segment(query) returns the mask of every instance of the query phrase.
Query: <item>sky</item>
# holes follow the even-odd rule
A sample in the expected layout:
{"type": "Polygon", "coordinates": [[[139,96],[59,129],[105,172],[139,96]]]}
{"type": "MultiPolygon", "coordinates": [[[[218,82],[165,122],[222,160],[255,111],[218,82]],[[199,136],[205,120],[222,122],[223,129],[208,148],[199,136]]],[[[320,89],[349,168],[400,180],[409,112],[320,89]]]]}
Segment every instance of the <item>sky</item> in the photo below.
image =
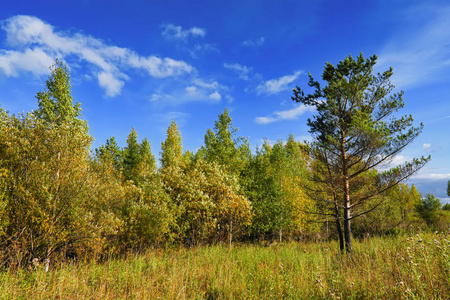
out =
{"type": "Polygon", "coordinates": [[[50,66],[57,57],[70,68],[73,98],[82,106],[82,118],[88,121],[90,133],[94,138],[93,149],[105,143],[113,135],[121,146],[126,146],[126,139],[132,127],[136,129],[139,140],[148,137],[154,154],[158,156],[170,122],[175,119],[182,136],[184,149],[194,151],[203,145],[206,129],[213,128],[218,116],[228,107],[234,126],[239,128],[239,135],[248,138],[253,152],[266,139],[273,143],[287,138],[290,133],[299,141],[312,140],[306,120],[314,115],[314,110],[291,101],[293,87],[299,86],[307,91],[308,73],[320,80],[326,61],[335,65],[349,55],[356,57],[362,52],[366,58],[376,53],[379,59],[374,71],[381,72],[391,67],[395,70],[392,79],[397,92],[404,90],[405,107],[399,112],[403,115],[413,114],[416,126],[423,122],[425,127],[421,135],[393,160],[395,165],[418,157],[432,155],[432,160],[406,183],[414,183],[421,193],[435,193],[444,203],[450,201],[446,194],[447,182],[450,178],[450,25],[450,3],[446,1],[404,1],[262,0],[228,1],[204,0],[189,1],[157,0],[128,0],[32,1],[16,0],[3,2],[0,11],[0,107],[13,114],[37,109],[36,93],[44,89],[50,66]]]}

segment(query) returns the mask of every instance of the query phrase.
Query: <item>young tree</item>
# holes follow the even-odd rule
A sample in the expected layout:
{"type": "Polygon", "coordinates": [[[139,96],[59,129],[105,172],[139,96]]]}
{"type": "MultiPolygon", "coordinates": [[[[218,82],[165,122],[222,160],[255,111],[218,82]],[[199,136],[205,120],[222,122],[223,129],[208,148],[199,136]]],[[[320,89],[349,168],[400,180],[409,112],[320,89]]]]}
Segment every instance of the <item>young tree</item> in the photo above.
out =
{"type": "Polygon", "coordinates": [[[143,180],[149,178],[152,173],[156,172],[156,161],[151,151],[151,147],[149,142],[147,138],[145,138],[139,146],[139,158],[138,169],[139,177],[143,180]]]}
{"type": "Polygon", "coordinates": [[[252,204],[253,212],[252,233],[263,237],[267,234],[273,235],[277,235],[281,243],[284,231],[293,234],[297,234],[307,229],[306,222],[305,210],[312,210],[312,204],[310,199],[306,195],[301,185],[307,179],[306,172],[307,172],[305,160],[300,150],[301,144],[296,142],[291,134],[285,144],[280,140],[272,147],[266,140],[261,150],[257,150],[257,153],[249,162],[243,173],[245,190],[252,204]]]}
{"type": "Polygon", "coordinates": [[[8,224],[8,237],[5,248],[17,248],[21,255],[21,260],[31,260],[32,258],[45,259],[49,262],[55,258],[63,256],[69,251],[74,251],[81,242],[90,238],[83,234],[95,231],[85,229],[92,224],[86,211],[85,199],[90,199],[95,193],[90,183],[89,162],[89,149],[91,141],[86,122],[79,119],[79,104],[73,105],[70,90],[69,74],[65,65],[57,61],[51,68],[52,72],[46,83],[46,90],[37,94],[39,108],[35,112],[17,117],[1,114],[0,157],[0,169],[7,170],[7,178],[1,182],[6,189],[8,224]]]}
{"type": "Polygon", "coordinates": [[[439,218],[439,214],[441,210],[441,202],[439,198],[438,198],[433,194],[428,193],[425,197],[423,197],[416,207],[416,209],[419,214],[426,222],[429,226],[438,224],[437,223],[439,218]]]}
{"type": "Polygon", "coordinates": [[[137,133],[133,127],[132,130],[128,136],[127,141],[127,146],[124,150],[123,169],[124,176],[125,180],[132,180],[136,183],[138,176],[139,152],[139,145],[137,139],[137,133]]]}
{"type": "Polygon", "coordinates": [[[36,96],[39,108],[35,111],[36,116],[51,123],[60,124],[65,121],[72,120],[82,121],[78,119],[75,119],[81,115],[80,103],[73,104],[73,100],[71,95],[70,74],[65,64],[57,59],[56,59],[54,64],[50,68],[51,74],[46,82],[46,89],[42,92],[38,92],[36,96]]]}
{"type": "Polygon", "coordinates": [[[248,144],[248,140],[241,137],[236,137],[237,129],[232,124],[232,120],[227,109],[225,109],[223,113],[218,116],[218,120],[215,123],[214,130],[208,129],[205,138],[205,147],[199,151],[199,154],[203,154],[208,162],[216,162],[220,165],[224,166],[228,171],[236,175],[239,175],[250,156],[250,152],[248,144]]]}
{"type": "Polygon", "coordinates": [[[161,156],[160,160],[162,169],[168,168],[170,166],[177,166],[181,162],[183,153],[183,149],[181,141],[181,136],[176,123],[172,120],[167,131],[167,137],[165,141],[161,145],[161,156]]]}
{"type": "MultiPolygon", "coordinates": [[[[352,232],[353,232],[360,236],[363,236],[367,234],[388,234],[398,232],[406,229],[416,221],[418,216],[415,210],[416,206],[421,202],[421,196],[413,184],[411,187],[404,183],[399,183],[382,195],[384,201],[377,209],[354,220],[352,224],[353,228],[352,232]]],[[[369,208],[380,200],[379,197],[371,200],[364,204],[365,209],[369,208]]]]}
{"type": "Polygon", "coordinates": [[[121,170],[122,162],[122,154],[123,152],[121,148],[117,143],[115,139],[115,137],[110,137],[112,138],[107,139],[105,145],[100,146],[100,147],[95,149],[95,156],[101,161],[110,161],[112,162],[114,166],[118,171],[121,170]]]}
{"type": "Polygon", "coordinates": [[[394,87],[389,80],[393,73],[392,68],[382,73],[373,74],[373,69],[377,59],[375,55],[365,60],[362,54],[355,59],[350,55],[336,66],[326,62],[322,78],[328,84],[324,87],[310,75],[309,87],[314,88],[314,93],[306,95],[298,86],[294,91],[293,101],[317,108],[317,115],[307,121],[315,140],[310,151],[315,159],[324,164],[321,182],[327,186],[333,197],[329,193],[321,199],[336,212],[331,214],[338,219],[343,215],[345,251],[352,252],[351,231],[351,220],[376,208],[382,200],[366,210],[358,211],[359,207],[368,200],[389,189],[413,174],[427,163],[430,158],[417,159],[376,175],[377,187],[372,187],[362,179],[376,168],[388,162],[414,140],[422,132],[423,125],[413,127],[413,116],[405,116],[397,119],[394,115],[400,108],[404,107],[403,92],[392,93],[394,87]]]}

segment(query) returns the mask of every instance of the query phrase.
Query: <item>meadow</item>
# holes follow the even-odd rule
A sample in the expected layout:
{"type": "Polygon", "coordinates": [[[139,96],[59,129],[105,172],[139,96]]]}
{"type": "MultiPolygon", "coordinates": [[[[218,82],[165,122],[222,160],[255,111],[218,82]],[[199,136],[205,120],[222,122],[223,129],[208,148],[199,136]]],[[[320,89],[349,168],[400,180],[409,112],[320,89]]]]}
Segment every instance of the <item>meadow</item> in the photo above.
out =
{"type": "Polygon", "coordinates": [[[195,248],[155,249],[139,254],[130,254],[125,257],[107,259],[103,262],[77,262],[63,263],[47,272],[43,265],[26,269],[5,269],[0,274],[0,299],[7,299],[368,299],[448,299],[450,295],[450,233],[435,232],[387,237],[376,237],[355,241],[353,254],[347,255],[339,253],[337,241],[276,243],[267,245],[257,244],[234,245],[230,248],[224,245],[200,246],[195,248]]]}

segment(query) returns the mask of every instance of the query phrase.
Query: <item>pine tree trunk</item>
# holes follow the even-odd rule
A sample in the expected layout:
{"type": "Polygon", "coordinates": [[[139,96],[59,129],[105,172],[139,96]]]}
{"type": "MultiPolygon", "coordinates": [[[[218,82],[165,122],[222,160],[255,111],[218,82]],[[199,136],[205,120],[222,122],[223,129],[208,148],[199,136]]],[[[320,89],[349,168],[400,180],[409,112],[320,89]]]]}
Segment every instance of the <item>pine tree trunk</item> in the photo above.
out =
{"type": "Polygon", "coordinates": [[[343,253],[345,249],[344,244],[344,239],[340,222],[339,211],[339,209],[337,203],[335,203],[335,216],[336,226],[338,234],[339,241],[339,245],[341,253],[343,253]]]}
{"type": "Polygon", "coordinates": [[[352,253],[351,228],[351,221],[350,200],[349,172],[347,158],[345,147],[345,135],[343,135],[341,143],[342,163],[342,168],[344,180],[343,184],[344,194],[344,226],[345,248],[347,253],[352,253]]]}
{"type": "Polygon", "coordinates": [[[349,198],[346,202],[344,216],[344,226],[345,244],[346,252],[349,253],[351,253],[353,249],[352,250],[351,230],[351,221],[350,219],[351,217],[349,205],[350,206],[349,198]]]}

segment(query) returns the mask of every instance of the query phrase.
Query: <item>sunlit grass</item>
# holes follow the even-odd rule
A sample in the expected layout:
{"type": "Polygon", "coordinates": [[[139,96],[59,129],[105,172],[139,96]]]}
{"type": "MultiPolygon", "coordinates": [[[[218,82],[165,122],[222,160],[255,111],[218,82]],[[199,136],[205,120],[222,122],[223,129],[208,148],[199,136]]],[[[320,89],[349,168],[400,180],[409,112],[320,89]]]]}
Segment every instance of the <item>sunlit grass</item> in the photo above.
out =
{"type": "Polygon", "coordinates": [[[374,238],[354,243],[354,254],[341,256],[336,242],[313,243],[288,243],[265,247],[258,245],[240,245],[229,248],[225,246],[208,246],[191,249],[153,250],[141,255],[130,255],[125,259],[111,259],[101,264],[91,263],[66,264],[47,273],[41,266],[34,270],[4,271],[0,273],[0,298],[5,299],[228,299],[306,299],[310,298],[345,299],[379,298],[386,299],[448,299],[450,295],[450,237],[445,234],[427,234],[408,236],[374,238]]]}

